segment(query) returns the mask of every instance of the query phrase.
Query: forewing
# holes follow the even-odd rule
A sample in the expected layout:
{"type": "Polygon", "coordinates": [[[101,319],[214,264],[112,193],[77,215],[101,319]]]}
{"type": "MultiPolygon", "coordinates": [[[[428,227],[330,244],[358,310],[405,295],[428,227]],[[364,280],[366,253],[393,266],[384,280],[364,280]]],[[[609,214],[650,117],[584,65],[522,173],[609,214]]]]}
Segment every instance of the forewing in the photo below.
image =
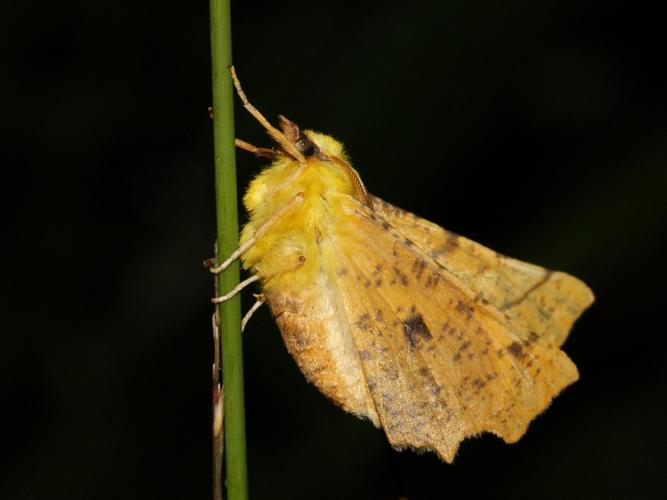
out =
{"type": "Polygon", "coordinates": [[[510,443],[519,439],[532,419],[546,408],[553,397],[578,377],[576,367],[558,347],[547,339],[536,342],[538,335],[525,331],[525,325],[492,307],[461,279],[440,264],[381,217],[351,198],[344,208],[348,220],[331,240],[338,251],[337,269],[331,271],[352,339],[357,350],[367,387],[382,425],[392,446],[435,450],[445,461],[451,462],[462,438],[484,432],[493,432],[510,443]]]}
{"type": "Polygon", "coordinates": [[[435,224],[394,206],[376,197],[371,197],[376,213],[406,238],[412,241],[439,264],[456,276],[479,297],[511,318],[514,324],[522,325],[518,333],[523,339],[532,334],[545,338],[547,342],[561,345],[565,340],[574,322],[594,300],[593,294],[583,282],[565,273],[552,271],[502,255],[473,241],[446,230],[435,224]]]}

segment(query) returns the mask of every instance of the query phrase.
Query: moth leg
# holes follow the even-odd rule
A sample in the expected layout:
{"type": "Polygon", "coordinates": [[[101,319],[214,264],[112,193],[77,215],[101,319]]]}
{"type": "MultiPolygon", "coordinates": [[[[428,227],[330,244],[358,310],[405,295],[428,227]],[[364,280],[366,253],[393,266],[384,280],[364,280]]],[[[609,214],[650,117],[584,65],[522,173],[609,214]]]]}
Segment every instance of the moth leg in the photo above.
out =
{"type": "Polygon", "coordinates": [[[269,230],[272,225],[279,220],[290,210],[297,204],[302,202],[304,198],[304,194],[300,192],[271,217],[246,241],[223,262],[219,266],[210,267],[210,272],[215,274],[219,273],[228,267],[233,262],[237,259],[256,242],[256,240],[269,230]]]}
{"type": "Polygon", "coordinates": [[[214,488],[221,484],[221,479],[223,459],[223,452],[224,442],[223,438],[224,402],[224,387],[221,380],[220,363],[220,349],[219,316],[217,307],[212,317],[212,325],[214,356],[212,367],[212,441],[214,460],[214,488]]]}
{"type": "Polygon", "coordinates": [[[241,331],[243,332],[248,322],[251,318],[254,313],[265,303],[265,298],[263,294],[255,294],[256,301],[252,307],[248,311],[245,315],[242,320],[241,327],[241,331]]]}
{"type": "Polygon", "coordinates": [[[259,280],[259,275],[253,275],[239,283],[236,287],[226,294],[210,299],[214,304],[218,304],[224,302],[228,300],[234,296],[247,286],[254,282],[259,280]]]}
{"type": "Polygon", "coordinates": [[[275,159],[278,154],[276,151],[270,148],[257,147],[247,142],[237,138],[235,141],[235,145],[239,148],[254,154],[259,157],[264,157],[272,159],[275,159]]]}
{"type": "Polygon", "coordinates": [[[220,368],[219,364],[220,354],[219,316],[217,308],[212,316],[212,327],[214,346],[214,361],[212,366],[213,394],[213,434],[215,439],[221,439],[223,430],[222,424],[223,420],[223,403],[224,395],[222,383],[220,379],[220,368]]]}
{"type": "MultiPolygon", "coordinates": [[[[209,269],[212,274],[217,274],[224,270],[243,254],[244,252],[254,244],[257,238],[253,235],[254,236],[250,238],[236,250],[223,262],[220,265],[211,267],[209,269]]],[[[210,259],[204,260],[204,266],[208,266],[210,259]]]]}

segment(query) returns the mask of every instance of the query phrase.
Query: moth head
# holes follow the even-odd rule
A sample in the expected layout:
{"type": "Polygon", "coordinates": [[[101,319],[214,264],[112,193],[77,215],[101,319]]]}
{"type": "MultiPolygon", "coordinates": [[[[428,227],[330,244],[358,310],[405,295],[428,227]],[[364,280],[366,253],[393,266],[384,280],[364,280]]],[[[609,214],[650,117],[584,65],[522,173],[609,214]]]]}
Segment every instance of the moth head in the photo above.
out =
{"type": "Polygon", "coordinates": [[[258,148],[237,139],[236,144],[243,149],[253,152],[259,156],[274,158],[282,156],[290,158],[299,163],[302,171],[308,166],[311,160],[330,163],[350,182],[355,197],[372,209],[372,204],[369,196],[358,173],[349,163],[343,152],[342,144],[328,136],[310,131],[302,132],[297,124],[279,114],[279,129],[274,127],[248,100],[242,89],[233,66],[230,70],[232,79],[238,94],[247,110],[264,128],[276,145],[276,149],[258,148]]]}
{"type": "MultiPolygon", "coordinates": [[[[343,145],[338,141],[327,135],[309,130],[302,131],[298,125],[282,115],[279,115],[279,125],[285,140],[289,141],[306,161],[306,165],[311,160],[330,163],[351,183],[355,197],[371,208],[371,202],[367,191],[358,173],[351,165],[344,151],[343,145]]],[[[281,148],[283,154],[291,156],[288,151],[281,148]]]]}
{"type": "MultiPolygon", "coordinates": [[[[279,115],[279,125],[286,140],[290,141],[301,154],[307,159],[313,158],[322,160],[326,160],[331,157],[335,157],[343,161],[348,162],[341,143],[330,136],[310,130],[301,131],[300,127],[295,123],[288,119],[283,115],[279,115]]],[[[284,154],[290,155],[287,151],[280,151],[284,154]]]]}

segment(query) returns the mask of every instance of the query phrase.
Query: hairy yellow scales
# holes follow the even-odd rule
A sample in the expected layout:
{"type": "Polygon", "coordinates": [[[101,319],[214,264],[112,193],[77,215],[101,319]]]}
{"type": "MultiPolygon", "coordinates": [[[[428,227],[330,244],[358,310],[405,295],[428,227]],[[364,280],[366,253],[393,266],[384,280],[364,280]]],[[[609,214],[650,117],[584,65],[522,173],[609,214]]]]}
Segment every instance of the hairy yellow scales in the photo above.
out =
{"type": "MultiPolygon", "coordinates": [[[[254,269],[262,277],[263,290],[280,289],[302,289],[320,270],[333,268],[336,259],[335,250],[323,243],[325,239],[329,244],[338,224],[344,221],[344,216],[341,196],[349,197],[353,195],[353,186],[337,165],[316,159],[309,159],[307,166],[300,175],[291,182],[284,184],[301,165],[287,156],[278,159],[252,181],[243,199],[244,204],[250,215],[250,220],[241,233],[242,244],[283,207],[292,201],[301,192],[304,198],[295,209],[287,212],[272,226],[270,231],[255,242],[243,256],[243,264],[246,269],[254,269]],[[299,261],[304,256],[306,261],[299,261]]],[[[306,132],[323,149],[345,161],[341,145],[328,136],[306,132]]]]}
{"type": "Polygon", "coordinates": [[[264,296],[275,317],[287,347],[308,380],[338,406],[383,428],[392,446],[432,450],[451,463],[462,438],[489,431],[512,443],[524,434],[530,421],[564,388],[579,378],[575,365],[560,348],[576,319],[594,300],[588,286],[571,276],[508,258],[368,194],[337,140],[311,131],[301,132],[296,125],[281,116],[281,131],[274,128],[250,105],[235,79],[243,104],[265,127],[278,146],[274,151],[238,142],[240,146],[274,162],[252,181],[243,199],[251,219],[242,231],[240,251],[243,267],[259,278],[264,296]]]}

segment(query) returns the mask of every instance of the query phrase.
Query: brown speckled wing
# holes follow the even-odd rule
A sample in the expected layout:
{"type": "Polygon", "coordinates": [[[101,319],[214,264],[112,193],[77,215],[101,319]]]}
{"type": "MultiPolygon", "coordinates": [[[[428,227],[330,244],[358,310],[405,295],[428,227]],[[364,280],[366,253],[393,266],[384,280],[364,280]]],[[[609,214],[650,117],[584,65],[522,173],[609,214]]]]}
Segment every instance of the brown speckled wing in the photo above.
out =
{"type": "Polygon", "coordinates": [[[473,241],[446,230],[435,224],[394,206],[376,197],[372,197],[376,213],[441,265],[457,277],[484,300],[510,317],[514,324],[523,326],[518,330],[523,337],[532,333],[545,338],[559,346],[564,342],[574,322],[594,300],[591,290],[581,281],[565,273],[550,270],[505,256],[473,241]]]}
{"type": "Polygon", "coordinates": [[[461,441],[466,437],[490,431],[510,443],[519,440],[534,417],[543,411],[560,391],[579,377],[575,365],[553,342],[526,331],[523,324],[514,324],[512,318],[488,303],[464,282],[437,262],[380,216],[351,201],[345,209],[350,219],[345,233],[338,236],[337,243],[341,256],[337,284],[368,388],[381,423],[392,446],[434,450],[443,460],[451,462],[461,441]]]}
{"type": "Polygon", "coordinates": [[[351,197],[342,197],[341,206],[344,219],[317,244],[322,265],[316,280],[304,287],[269,292],[268,300],[288,349],[309,381],[337,405],[382,427],[393,447],[434,450],[445,461],[451,462],[462,439],[488,431],[512,443],[520,438],[533,418],[543,411],[560,391],[579,377],[575,365],[558,347],[570,329],[565,321],[556,328],[549,326],[560,314],[553,296],[563,288],[547,285],[553,278],[536,277],[533,282],[516,283],[516,277],[503,269],[511,259],[489,258],[484,273],[492,273],[488,285],[479,285],[472,254],[466,251],[459,260],[469,266],[456,269],[434,257],[432,233],[437,226],[421,232],[418,226],[431,223],[415,218],[419,224],[410,225],[403,212],[392,215],[389,204],[378,210],[379,200],[375,199],[376,212],[351,197]],[[513,311],[541,288],[544,298],[534,303],[553,306],[550,318],[538,321],[513,311]]]}

